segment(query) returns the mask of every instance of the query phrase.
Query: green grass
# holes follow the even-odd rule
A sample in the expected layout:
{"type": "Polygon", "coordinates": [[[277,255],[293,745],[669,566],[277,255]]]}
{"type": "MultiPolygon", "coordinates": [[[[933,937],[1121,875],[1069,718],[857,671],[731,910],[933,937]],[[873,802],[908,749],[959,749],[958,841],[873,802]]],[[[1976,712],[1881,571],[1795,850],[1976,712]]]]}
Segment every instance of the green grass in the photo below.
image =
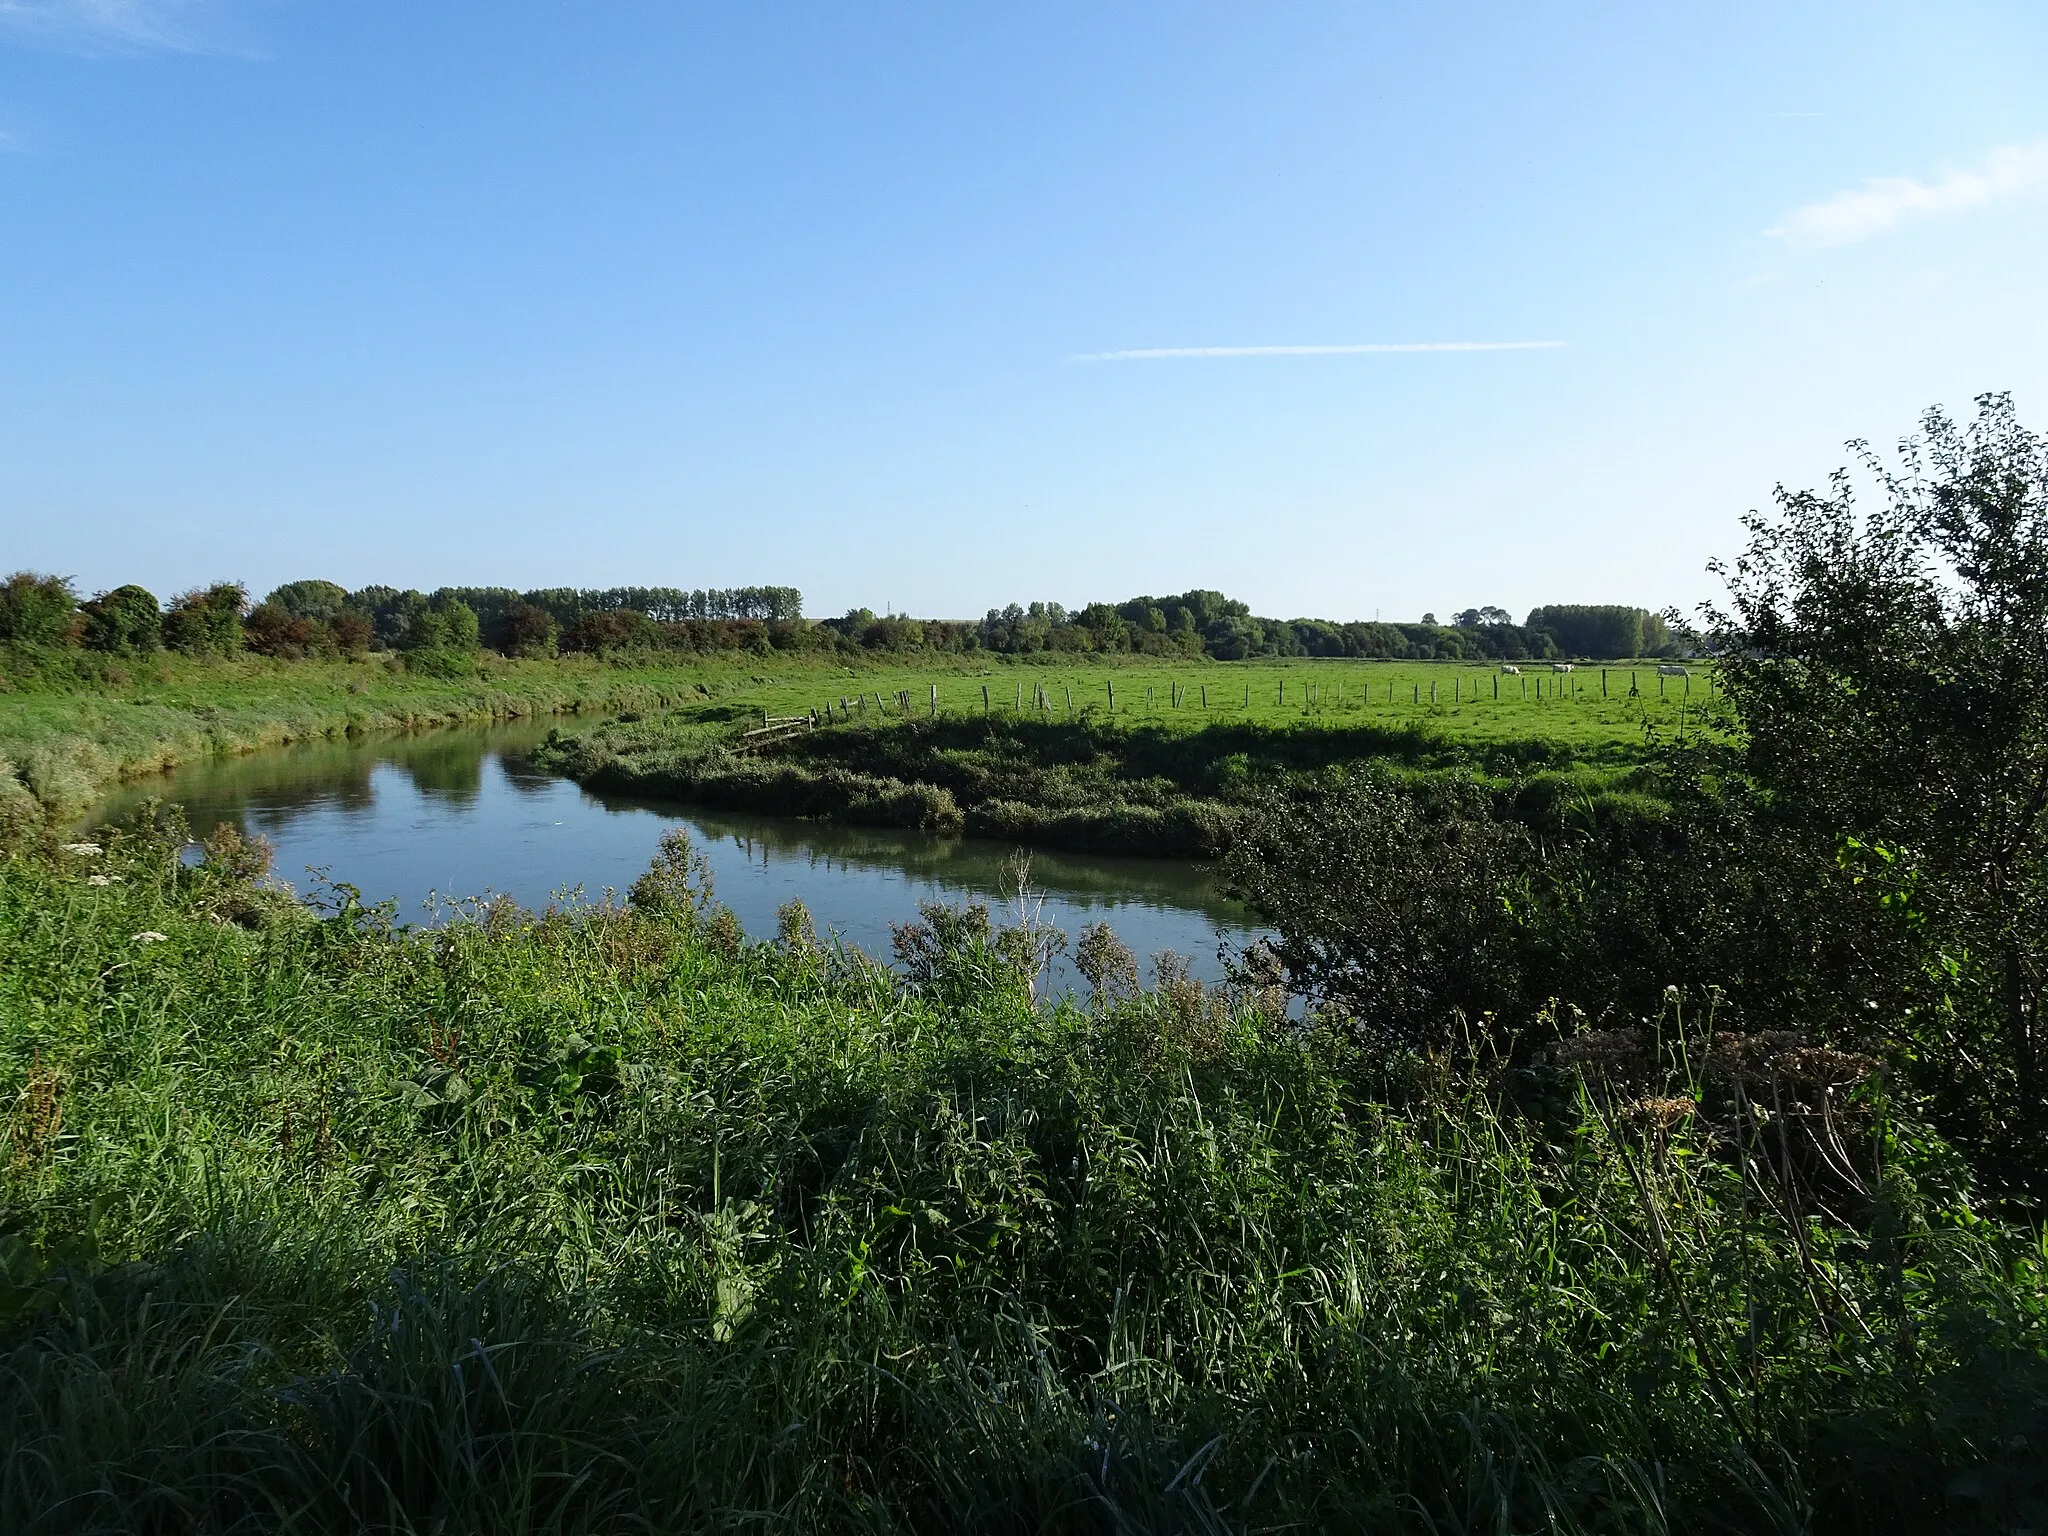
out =
{"type": "Polygon", "coordinates": [[[1657,699],[1624,695],[1628,674],[1620,669],[1604,702],[1597,674],[1580,680],[1590,697],[1555,693],[1560,674],[1535,679],[1524,703],[1517,678],[1459,668],[1399,677],[1397,669],[1188,667],[1166,675],[1075,672],[1072,683],[1016,674],[999,704],[998,687],[955,676],[896,694],[881,688],[826,701],[803,717],[819,727],[750,744],[740,733],[793,710],[787,699],[761,702],[787,683],[734,691],[723,700],[552,735],[535,760],[588,785],[743,810],[948,831],[1007,841],[1125,854],[1209,858],[1229,847],[1246,811],[1330,773],[1370,762],[1404,774],[1476,778],[1517,806],[1567,796],[1655,815],[1654,748],[1669,737],[1657,699]],[[1092,682],[1102,691],[1095,704],[1068,697],[1092,682]],[[1263,708],[1244,703],[1264,689],[1263,708]]]}
{"type": "Polygon", "coordinates": [[[717,701],[733,715],[803,713],[861,695],[911,694],[915,713],[928,714],[934,686],[942,714],[979,715],[984,686],[997,713],[1044,684],[1063,718],[1070,690],[1076,717],[1106,715],[1114,683],[1117,723],[1153,723],[1176,730],[1223,722],[1421,724],[1452,739],[1481,744],[1540,737],[1569,745],[1581,755],[1638,756],[1650,727],[1672,732],[1680,723],[1681,693],[1657,697],[1653,666],[1634,669],[1644,694],[1630,700],[1623,670],[1610,668],[1611,695],[1599,697],[1597,671],[1576,673],[1579,696],[1558,698],[1552,673],[1526,673],[1532,699],[1522,701],[1520,680],[1464,664],[1301,663],[1070,665],[966,655],[906,666],[893,659],[853,667],[815,658],[740,655],[669,664],[574,657],[543,661],[485,660],[421,673],[383,655],[360,661],[193,660],[162,653],[154,658],[92,662],[87,674],[40,668],[18,655],[0,660],[0,823],[77,815],[112,784],[212,753],[244,752],[324,736],[566,712],[661,709],[717,701]]]}
{"type": "Polygon", "coordinates": [[[1180,1530],[1603,1531],[2014,1529],[2037,1520],[2048,1409],[2048,1286],[2039,1236],[1975,1215],[1938,1143],[1894,1122],[1868,1089],[1836,1105],[1835,1169],[1806,1159],[1807,1143],[1689,1114],[1703,1025],[1660,1020],[1660,1082],[1620,1093],[1561,1068],[1509,1085],[1461,1087],[1180,982],[1093,1009],[1037,1006],[1000,947],[966,937],[911,980],[802,942],[749,946],[693,896],[677,859],[628,906],[532,916],[499,906],[435,931],[392,930],[372,912],[320,920],[245,883],[231,844],[186,870],[166,838],[0,861],[0,1526],[10,1531],[1180,1530]]]}
{"type": "Polygon", "coordinates": [[[887,666],[868,671],[789,675],[730,695],[731,702],[785,715],[832,706],[836,718],[842,700],[867,695],[868,720],[896,717],[895,692],[909,691],[911,715],[929,717],[935,687],[939,715],[972,716],[987,714],[1044,718],[1110,717],[1113,695],[1114,721],[1190,729],[1218,723],[1424,725],[1437,735],[1477,745],[1541,737],[1583,752],[1638,753],[1648,728],[1675,734],[1684,711],[1688,722],[1710,698],[1710,674],[1699,668],[1691,679],[1667,679],[1661,692],[1654,662],[1607,667],[1604,696],[1601,667],[1583,664],[1571,675],[1552,674],[1546,664],[1528,664],[1521,676],[1503,676],[1495,664],[1307,661],[1159,664],[1146,658],[1115,666],[1022,659],[1001,663],[964,657],[960,666],[942,670],[887,666]],[[1049,708],[1038,702],[1040,686],[1049,693],[1049,708]]]}

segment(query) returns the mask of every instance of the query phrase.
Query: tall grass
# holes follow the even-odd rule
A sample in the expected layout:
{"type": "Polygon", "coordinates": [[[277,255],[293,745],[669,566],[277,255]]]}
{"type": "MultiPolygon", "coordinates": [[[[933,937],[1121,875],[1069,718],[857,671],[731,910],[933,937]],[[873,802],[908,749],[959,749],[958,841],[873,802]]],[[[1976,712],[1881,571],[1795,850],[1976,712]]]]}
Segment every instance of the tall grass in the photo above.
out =
{"type": "Polygon", "coordinates": [[[675,848],[628,905],[529,914],[500,904],[426,932],[348,903],[321,919],[250,880],[256,861],[225,836],[188,869],[172,836],[134,834],[96,854],[57,850],[0,863],[0,1245],[0,1526],[10,1531],[831,1529],[1528,1531],[2017,1528],[2041,1501],[2048,1297],[2038,1236],[1976,1217],[1944,1151],[1868,1091],[1840,1107],[1839,1170],[1803,1185],[1774,1177],[1770,1148],[1676,1108],[1689,1083],[1675,1014],[1661,1098],[1621,1097],[1571,1069],[1521,1084],[1457,1084],[1184,982],[1094,1008],[1034,1005],[1014,947],[966,922],[932,936],[915,979],[813,943],[795,914],[776,945],[744,944],[675,848]]]}

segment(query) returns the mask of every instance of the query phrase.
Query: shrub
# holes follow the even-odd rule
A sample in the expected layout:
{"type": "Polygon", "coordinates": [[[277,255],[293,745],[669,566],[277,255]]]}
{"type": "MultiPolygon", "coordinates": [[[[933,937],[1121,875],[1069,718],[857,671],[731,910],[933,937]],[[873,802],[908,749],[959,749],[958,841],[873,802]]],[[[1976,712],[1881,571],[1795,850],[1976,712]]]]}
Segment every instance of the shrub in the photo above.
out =
{"type": "Polygon", "coordinates": [[[312,620],[331,624],[348,603],[348,593],[337,584],[322,580],[300,580],[284,584],[272,591],[265,600],[265,604],[275,606],[292,618],[312,620]]]}
{"type": "Polygon", "coordinates": [[[553,615],[543,608],[522,601],[511,604],[502,615],[491,638],[492,646],[509,656],[543,656],[553,654],[557,646],[558,627],[553,615]]]}
{"type": "Polygon", "coordinates": [[[261,655],[289,659],[302,657],[324,648],[328,637],[326,626],[313,619],[294,616],[279,604],[268,600],[253,609],[243,624],[247,648],[261,655]]]}
{"type": "Polygon", "coordinates": [[[0,644],[44,647],[60,645],[70,639],[77,620],[77,598],[67,578],[20,570],[0,584],[0,644]]]}
{"type": "Polygon", "coordinates": [[[163,620],[163,641],[169,648],[191,655],[228,655],[241,648],[243,641],[242,615],[246,606],[246,589],[239,583],[223,582],[190,591],[177,597],[163,620]]]}
{"type": "Polygon", "coordinates": [[[162,614],[156,597],[145,589],[131,583],[100,594],[81,605],[83,643],[90,649],[115,655],[158,650],[162,640],[162,614]]]}

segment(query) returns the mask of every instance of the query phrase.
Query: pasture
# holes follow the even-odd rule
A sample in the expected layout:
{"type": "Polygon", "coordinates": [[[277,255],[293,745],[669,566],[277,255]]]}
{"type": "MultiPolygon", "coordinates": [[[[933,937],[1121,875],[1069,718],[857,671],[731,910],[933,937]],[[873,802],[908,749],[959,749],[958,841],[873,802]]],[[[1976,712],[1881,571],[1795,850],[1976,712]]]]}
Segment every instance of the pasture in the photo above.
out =
{"type": "Polygon", "coordinates": [[[829,712],[834,720],[983,715],[1109,721],[1196,729],[1221,724],[1283,725],[1309,721],[1330,725],[1416,726],[1474,745],[1528,738],[1551,739],[1584,751],[1640,748],[1652,732],[1675,736],[1701,722],[1714,696],[1710,670],[1694,665],[1685,677],[1660,677],[1657,662],[1580,664],[1570,673],[1554,672],[1548,663],[1529,663],[1515,676],[1492,664],[1437,662],[1295,661],[1244,663],[1033,664],[1028,659],[975,665],[808,669],[725,682],[718,702],[781,717],[829,712]]]}

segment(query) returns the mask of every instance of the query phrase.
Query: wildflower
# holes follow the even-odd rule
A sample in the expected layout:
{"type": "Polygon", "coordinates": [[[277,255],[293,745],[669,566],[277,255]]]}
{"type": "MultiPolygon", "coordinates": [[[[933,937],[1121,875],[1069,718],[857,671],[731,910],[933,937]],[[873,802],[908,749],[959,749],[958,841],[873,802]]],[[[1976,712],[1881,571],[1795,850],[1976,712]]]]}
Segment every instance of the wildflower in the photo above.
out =
{"type": "Polygon", "coordinates": [[[88,842],[76,842],[62,845],[63,851],[77,856],[97,856],[103,852],[102,847],[96,843],[88,842]]]}
{"type": "Polygon", "coordinates": [[[167,941],[168,936],[161,932],[153,930],[143,930],[131,936],[133,942],[145,944],[159,943],[167,941]]]}
{"type": "Polygon", "coordinates": [[[108,876],[101,874],[94,874],[86,877],[85,883],[90,886],[99,887],[109,887],[113,882],[108,876]]]}

